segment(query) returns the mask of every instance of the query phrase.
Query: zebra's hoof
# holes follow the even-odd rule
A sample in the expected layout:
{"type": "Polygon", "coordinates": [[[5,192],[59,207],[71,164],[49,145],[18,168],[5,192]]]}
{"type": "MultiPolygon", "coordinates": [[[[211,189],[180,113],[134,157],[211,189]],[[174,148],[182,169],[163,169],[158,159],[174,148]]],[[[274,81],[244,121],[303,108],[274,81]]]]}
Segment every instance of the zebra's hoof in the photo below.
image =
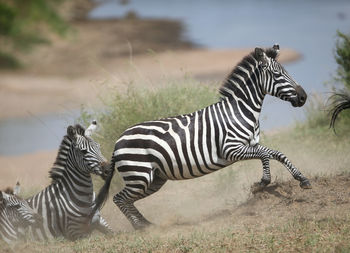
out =
{"type": "Polygon", "coordinates": [[[152,223],[147,221],[148,222],[146,222],[135,224],[133,226],[135,230],[144,230],[149,227],[153,225],[152,223]]]}
{"type": "Polygon", "coordinates": [[[271,180],[265,179],[261,179],[260,183],[258,184],[262,187],[264,187],[270,184],[271,182],[271,180]]]}
{"type": "Polygon", "coordinates": [[[252,185],[250,191],[251,189],[251,193],[255,194],[255,193],[263,191],[265,188],[269,183],[268,181],[268,183],[265,181],[261,180],[260,182],[257,182],[252,185]]]}
{"type": "Polygon", "coordinates": [[[304,189],[312,189],[312,187],[308,179],[305,179],[300,182],[300,187],[304,189]]]}

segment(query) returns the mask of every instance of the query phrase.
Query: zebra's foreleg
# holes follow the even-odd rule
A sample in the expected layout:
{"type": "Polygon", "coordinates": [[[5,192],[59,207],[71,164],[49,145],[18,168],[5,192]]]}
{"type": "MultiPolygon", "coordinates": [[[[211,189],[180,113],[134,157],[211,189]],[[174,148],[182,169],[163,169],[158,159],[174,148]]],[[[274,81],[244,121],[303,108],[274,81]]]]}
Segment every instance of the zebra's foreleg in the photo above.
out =
{"type": "Polygon", "coordinates": [[[270,154],[271,158],[276,160],[283,164],[291,174],[294,178],[300,182],[300,187],[304,189],[311,189],[312,187],[308,179],[294,166],[284,154],[278,151],[272,150],[269,149],[265,147],[265,148],[269,150],[267,152],[270,154]]]}
{"type": "Polygon", "coordinates": [[[300,187],[306,189],[310,189],[311,185],[308,179],[304,176],[302,174],[288,159],[284,154],[278,151],[272,150],[264,146],[258,144],[254,146],[242,146],[235,150],[231,155],[232,159],[236,161],[240,160],[257,159],[261,159],[263,166],[263,176],[261,180],[260,185],[264,186],[270,183],[271,179],[269,163],[269,159],[274,159],[280,162],[285,166],[295,179],[300,182],[300,187]]]}
{"type": "Polygon", "coordinates": [[[263,187],[268,185],[269,183],[270,185],[271,180],[270,167],[269,160],[268,156],[264,155],[266,156],[262,156],[261,159],[263,167],[263,175],[259,184],[259,185],[263,187]]]}

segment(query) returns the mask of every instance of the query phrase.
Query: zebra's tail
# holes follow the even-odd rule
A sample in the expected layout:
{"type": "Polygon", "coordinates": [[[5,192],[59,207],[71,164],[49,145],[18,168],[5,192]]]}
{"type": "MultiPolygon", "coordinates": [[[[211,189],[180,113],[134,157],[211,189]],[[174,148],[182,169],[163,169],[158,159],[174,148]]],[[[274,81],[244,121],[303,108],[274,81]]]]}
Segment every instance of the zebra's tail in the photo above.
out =
{"type": "Polygon", "coordinates": [[[110,165],[109,173],[108,174],[105,178],[105,182],[104,184],[99,191],[99,192],[95,200],[95,205],[92,210],[91,214],[91,218],[94,216],[97,210],[101,210],[105,203],[108,197],[110,185],[115,171],[115,163],[112,162],[110,165]]]}
{"type": "Polygon", "coordinates": [[[336,93],[330,97],[334,99],[334,101],[331,106],[333,106],[332,107],[331,111],[332,115],[330,123],[330,128],[334,128],[333,129],[335,133],[335,122],[339,113],[345,109],[349,109],[350,107],[350,94],[346,92],[341,92],[343,93],[336,93]]]}

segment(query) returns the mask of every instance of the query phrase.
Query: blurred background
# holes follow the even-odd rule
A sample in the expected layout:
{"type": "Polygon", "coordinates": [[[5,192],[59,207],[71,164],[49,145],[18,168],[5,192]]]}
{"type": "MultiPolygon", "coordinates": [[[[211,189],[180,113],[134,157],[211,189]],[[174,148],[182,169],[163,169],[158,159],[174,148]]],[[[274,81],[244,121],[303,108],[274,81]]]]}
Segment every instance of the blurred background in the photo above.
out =
{"type": "MultiPolygon", "coordinates": [[[[259,0],[221,0],[217,1],[203,0],[183,0],[175,1],[153,0],[76,0],[72,1],[36,0],[3,0],[0,4],[0,104],[0,153],[5,167],[16,167],[15,156],[34,153],[41,159],[40,153],[56,150],[68,125],[80,121],[84,110],[89,116],[82,119],[92,118],[95,108],[102,108],[105,96],[116,90],[121,94],[126,93],[130,86],[152,91],[168,84],[175,85],[188,78],[216,91],[230,70],[248,53],[256,46],[269,47],[276,43],[280,43],[281,51],[280,60],[294,79],[305,88],[310,97],[315,96],[323,102],[331,87],[339,85],[333,80],[338,68],[335,57],[336,46],[340,39],[336,32],[350,33],[350,2],[346,0],[297,0],[293,1],[259,0]]],[[[305,121],[305,110],[312,99],[302,108],[292,108],[290,104],[268,96],[265,102],[261,119],[261,127],[264,132],[293,126],[296,121],[305,121]]],[[[46,159],[53,161],[53,155],[46,159]]]]}

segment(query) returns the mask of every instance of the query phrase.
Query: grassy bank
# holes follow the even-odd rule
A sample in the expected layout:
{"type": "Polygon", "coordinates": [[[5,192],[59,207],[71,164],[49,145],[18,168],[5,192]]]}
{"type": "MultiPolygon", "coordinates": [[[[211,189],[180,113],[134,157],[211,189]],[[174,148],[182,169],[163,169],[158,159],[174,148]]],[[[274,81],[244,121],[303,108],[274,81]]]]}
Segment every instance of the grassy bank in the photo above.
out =
{"type": "MultiPolygon", "coordinates": [[[[259,180],[262,174],[261,161],[246,161],[235,164],[213,174],[197,179],[178,182],[168,182],[158,193],[136,204],[143,214],[157,225],[144,231],[133,231],[124,217],[110,199],[102,211],[103,215],[117,233],[110,237],[94,235],[86,239],[73,242],[62,240],[55,240],[48,242],[22,242],[11,248],[0,243],[1,251],[52,252],[297,252],[350,252],[350,218],[349,213],[350,203],[348,199],[350,192],[350,136],[346,134],[345,124],[338,123],[338,135],[328,128],[328,115],[321,113],[318,120],[308,117],[309,121],[299,123],[294,127],[272,133],[261,133],[262,144],[285,153],[289,158],[311,181],[313,189],[307,191],[300,189],[298,184],[283,166],[276,162],[271,161],[272,185],[254,195],[250,191],[250,186],[259,180]],[[316,121],[321,123],[314,125],[316,121]]],[[[111,154],[114,142],[127,127],[142,121],[191,112],[217,101],[217,91],[212,87],[198,84],[187,78],[180,86],[172,84],[162,89],[149,91],[130,89],[126,94],[110,93],[110,97],[103,99],[105,107],[98,111],[92,112],[83,111],[81,121],[86,122],[95,117],[101,122],[101,128],[95,137],[102,144],[104,153],[111,154]]],[[[111,194],[116,193],[122,182],[115,179],[111,194]]],[[[321,112],[315,106],[315,112],[321,112]]]]}
{"type": "MultiPolygon", "coordinates": [[[[50,248],[49,252],[349,252],[350,248],[348,241],[350,238],[350,216],[343,218],[333,218],[319,220],[315,219],[306,220],[299,217],[295,217],[285,224],[276,226],[272,225],[262,229],[257,229],[251,226],[238,230],[227,227],[225,227],[215,232],[210,232],[192,228],[190,233],[170,235],[169,237],[164,237],[160,231],[154,232],[150,235],[141,232],[129,233],[123,233],[112,238],[96,237],[79,241],[74,243],[61,241],[52,242],[44,245],[40,243],[34,243],[30,245],[31,250],[25,252],[35,252],[50,248]]],[[[27,247],[19,247],[16,249],[23,249],[27,247]]],[[[229,225],[234,226],[233,222],[229,225]]]]}

